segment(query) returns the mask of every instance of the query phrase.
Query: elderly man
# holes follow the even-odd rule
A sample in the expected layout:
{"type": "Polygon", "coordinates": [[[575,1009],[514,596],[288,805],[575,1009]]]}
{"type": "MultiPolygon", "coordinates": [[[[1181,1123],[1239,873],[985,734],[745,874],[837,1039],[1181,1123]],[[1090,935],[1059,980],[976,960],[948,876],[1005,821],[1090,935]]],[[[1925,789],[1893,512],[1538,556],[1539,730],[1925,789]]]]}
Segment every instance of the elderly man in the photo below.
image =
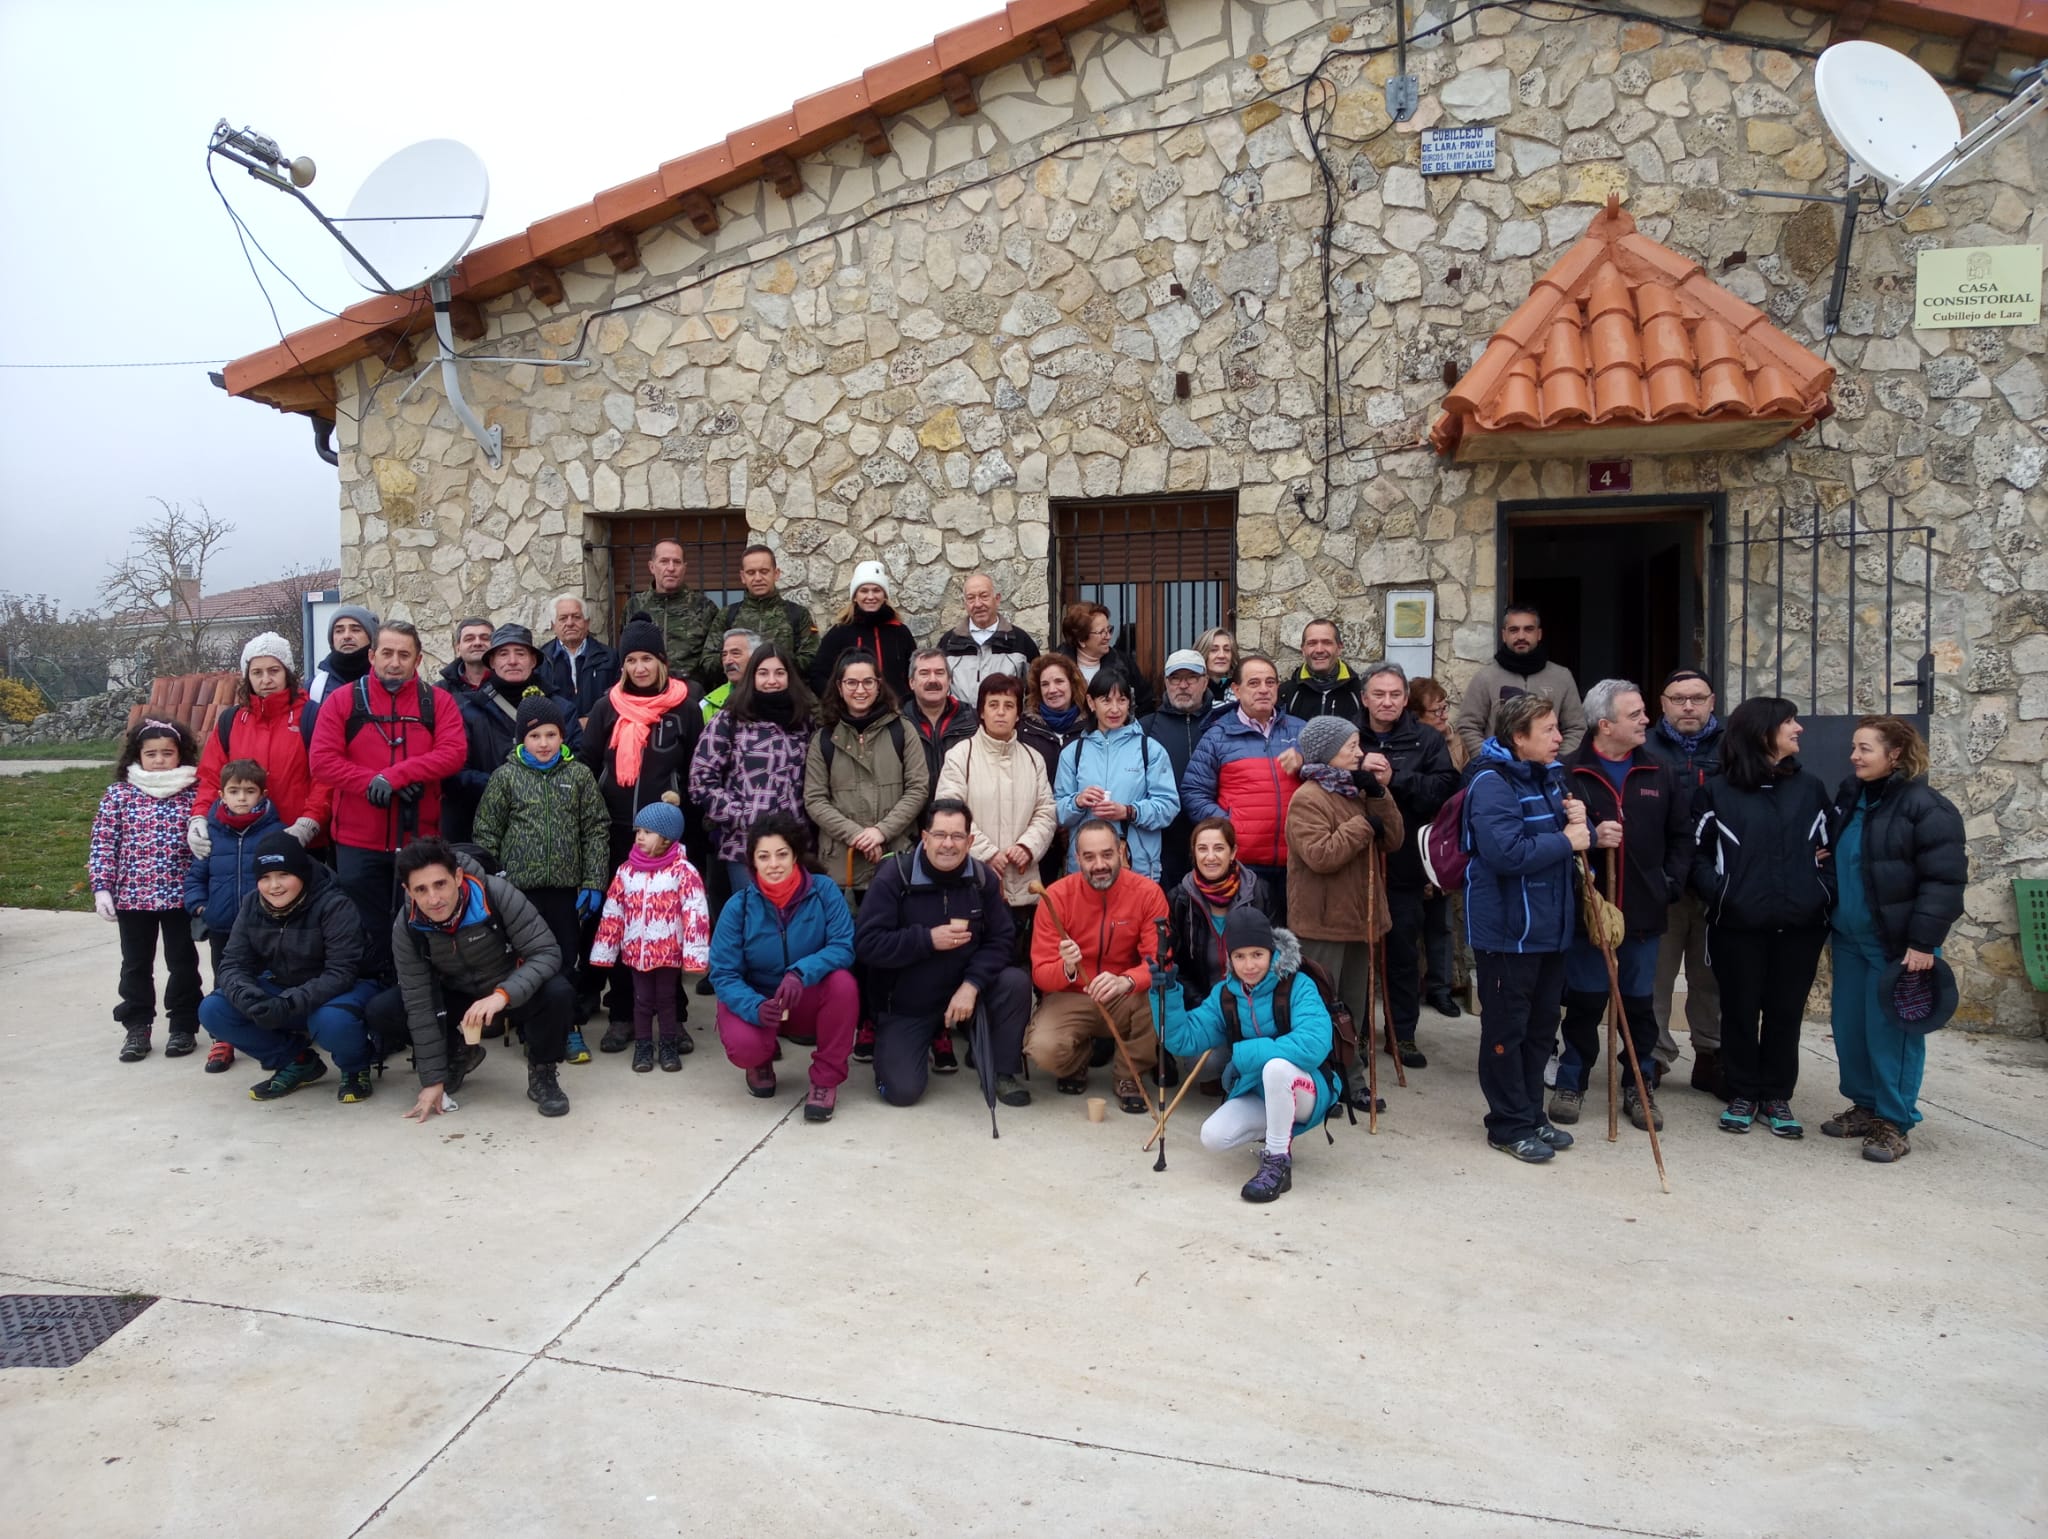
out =
{"type": "Polygon", "coordinates": [[[1454,725],[1469,760],[1477,758],[1481,743],[1494,735],[1499,710],[1504,701],[1523,694],[1535,694],[1555,706],[1565,754],[1575,750],[1584,734],[1586,722],[1578,688],[1569,670],[1547,658],[1539,612],[1526,605],[1512,605],[1504,613],[1494,661],[1478,670],[1464,691],[1454,725]]]}
{"type": "Polygon", "coordinates": [[[970,1027],[977,1009],[986,1012],[998,1100],[1011,1107],[1030,1104],[1030,1093],[1020,1084],[1023,1040],[1032,994],[1029,976],[1012,962],[1015,932],[998,872],[970,856],[973,817],[964,801],[943,797],[923,810],[919,845],[882,861],[859,908],[854,955],[867,969],[868,995],[875,1013],[874,1066],[878,1093],[893,1106],[912,1106],[926,1090],[934,1036],[957,1027],[970,1027]]]}
{"type": "Polygon", "coordinates": [[[461,708],[467,745],[465,765],[445,788],[441,833],[452,842],[467,842],[472,836],[476,810],[493,773],[506,763],[519,741],[515,723],[521,700],[533,692],[549,696],[562,718],[564,742],[573,752],[581,749],[580,731],[572,700],[552,692],[540,669],[541,655],[527,626],[507,624],[494,631],[484,659],[489,670],[486,683],[461,700],[461,708]]]}
{"type": "Polygon", "coordinates": [[[725,681],[704,696],[701,709],[704,722],[707,726],[726,703],[752,655],[761,644],[761,637],[748,629],[734,629],[723,632],[719,662],[725,681]]]}
{"type": "Polygon", "coordinates": [[[951,676],[950,693],[957,699],[970,702],[978,700],[982,679],[1002,673],[1023,679],[1040,650],[1034,639],[1020,628],[1003,622],[998,591],[988,575],[974,572],[963,584],[964,619],[935,638],[933,645],[945,656],[951,676]]]}
{"type": "Polygon", "coordinates": [[[1208,698],[1206,670],[1200,652],[1183,648],[1168,655],[1164,669],[1165,704],[1139,722],[1146,734],[1164,747],[1171,762],[1181,806],[1173,822],[1163,831],[1161,887],[1171,894],[1193,867],[1189,845],[1193,821],[1188,814],[1186,778],[1190,757],[1215,712],[1208,698]]]}
{"type": "Polygon", "coordinates": [[[408,1031],[422,1092],[404,1116],[422,1122],[450,1108],[447,1100],[486,1057],[479,1038],[518,1030],[524,1039],[528,1066],[527,1094],[543,1117],[565,1116],[571,1106],[558,1081],[574,1007],[574,989],[562,972],[562,953],[546,920],[507,879],[482,874],[439,839],[422,839],[406,847],[396,861],[407,904],[391,925],[389,940],[397,962],[398,986],[380,993],[368,1006],[372,1032],[384,1041],[396,1040],[400,1029],[408,1031]]]}
{"type": "Polygon", "coordinates": [[[458,621],[453,630],[454,658],[440,670],[439,677],[442,686],[460,700],[480,687],[490,674],[484,659],[494,628],[489,618],[469,617],[458,621]]]}
{"type": "Polygon", "coordinates": [[[704,667],[707,653],[715,664],[720,623],[718,609],[707,596],[687,585],[687,564],[683,546],[675,539],[663,539],[655,543],[649,562],[650,588],[632,596],[626,612],[628,618],[642,613],[662,629],[673,671],[696,682],[713,683],[718,677],[715,667],[704,667]]]}
{"type": "Polygon", "coordinates": [[[583,599],[574,595],[563,595],[554,604],[554,638],[542,649],[543,673],[552,694],[573,700],[578,728],[586,722],[592,707],[620,678],[620,664],[614,651],[592,636],[583,599]]]}
{"type": "MultiPolygon", "coordinates": [[[[1024,1052],[1053,1077],[1061,1094],[1085,1094],[1095,1039],[1121,1038],[1133,1069],[1140,1076],[1156,1064],[1158,1041],[1148,995],[1158,944],[1157,924],[1168,916],[1165,895],[1154,882],[1126,868],[1122,843],[1112,825],[1091,818],[1076,829],[1073,846],[1080,869],[1052,884],[1041,903],[1031,945],[1032,977],[1042,1000],[1025,1033],[1024,1052]]],[[[1149,1109],[1142,1083],[1128,1074],[1119,1055],[1114,1094],[1122,1111],[1136,1115],[1149,1109]]]]}
{"type": "Polygon", "coordinates": [[[1276,901],[1275,924],[1286,925],[1286,814],[1299,782],[1301,759],[1297,744],[1304,721],[1278,710],[1280,683],[1276,664],[1261,653],[1241,655],[1233,675],[1238,702],[1234,709],[1220,709],[1192,754],[1185,778],[1183,802],[1192,822],[1222,816],[1235,824],[1240,861],[1255,872],[1276,901]]]}
{"type": "MultiPolygon", "coordinates": [[[[753,544],[741,553],[740,582],[746,596],[725,609],[721,623],[724,630],[745,629],[754,632],[765,642],[774,642],[784,647],[796,659],[798,676],[809,678],[815,663],[820,641],[819,629],[811,613],[803,604],[783,596],[779,587],[781,572],[774,552],[767,545],[753,544]]],[[[703,653],[705,678],[716,677],[720,648],[707,640],[703,653]]]]}
{"type": "Polygon", "coordinates": [[[904,704],[903,719],[915,728],[927,759],[928,784],[936,785],[948,750],[971,737],[979,725],[975,709],[951,694],[951,677],[945,655],[934,646],[916,650],[911,661],[911,699],[904,704]]]}
{"type": "MultiPolygon", "coordinates": [[[[1386,939],[1387,996],[1401,1062],[1407,1067],[1424,1068],[1428,1061],[1415,1040],[1420,1011],[1424,879],[1420,850],[1420,832],[1457,788],[1457,776],[1442,735],[1407,712],[1408,684],[1403,668],[1385,660],[1368,668],[1363,679],[1366,720],[1361,729],[1362,764],[1359,773],[1391,791],[1407,835],[1387,857],[1386,881],[1391,929],[1386,939]]],[[[1442,1013],[1455,1015],[1447,994],[1430,1002],[1442,1013]]]]}
{"type": "Polygon", "coordinates": [[[1337,624],[1330,619],[1311,620],[1304,630],[1301,647],[1304,660],[1301,667],[1289,680],[1280,708],[1305,722],[1319,716],[1335,716],[1359,725],[1364,718],[1359,679],[1343,660],[1337,624]]]}
{"type": "MultiPolygon", "coordinates": [[[[1592,729],[1578,752],[1565,758],[1567,793],[1584,804],[1596,846],[1589,856],[1595,887],[1622,911],[1627,935],[1614,954],[1626,1027],[1652,1093],[1659,1075],[1652,1054],[1658,1033],[1651,999],[1660,941],[1667,928],[1670,905],[1685,892],[1693,856],[1689,786],[1682,795],[1669,770],[1643,750],[1648,721],[1640,688],[1627,680],[1602,680],[1588,691],[1583,704],[1592,729]]],[[[1609,981],[1602,952],[1580,926],[1566,954],[1562,1053],[1548,1110],[1552,1124],[1573,1124],[1598,1059],[1601,1020],[1609,1005],[1609,981]]],[[[1664,1126],[1653,1097],[1639,1096],[1632,1075],[1623,1075],[1623,1109],[1636,1127],[1664,1126]]]]}
{"type": "MultiPolygon", "coordinates": [[[[1679,1050],[1669,1030],[1676,977],[1683,968],[1687,992],[1685,1012],[1693,1056],[1691,1087],[1727,1100],[1720,1062],[1720,992],[1706,957],[1706,921],[1697,897],[1688,888],[1673,906],[1658,954],[1654,1001],[1658,1032],[1656,1058],[1665,1071],[1676,1065],[1679,1050]]],[[[1706,677],[1691,669],[1678,669],[1665,680],[1660,696],[1661,716],[1643,744],[1644,751],[1671,771],[1681,803],[1689,808],[1694,790],[1719,771],[1722,727],[1715,713],[1715,692],[1706,677]]]]}

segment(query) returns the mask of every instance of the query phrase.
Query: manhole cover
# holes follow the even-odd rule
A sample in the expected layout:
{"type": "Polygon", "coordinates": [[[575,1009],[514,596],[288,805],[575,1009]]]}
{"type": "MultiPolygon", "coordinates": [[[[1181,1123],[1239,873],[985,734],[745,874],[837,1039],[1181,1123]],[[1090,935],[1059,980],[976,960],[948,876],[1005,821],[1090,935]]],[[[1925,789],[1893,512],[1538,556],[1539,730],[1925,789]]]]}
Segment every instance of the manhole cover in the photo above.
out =
{"type": "Polygon", "coordinates": [[[0,1368],[29,1367],[64,1367],[75,1365],[156,1302],[155,1297],[136,1295],[0,1295],[0,1368]]]}

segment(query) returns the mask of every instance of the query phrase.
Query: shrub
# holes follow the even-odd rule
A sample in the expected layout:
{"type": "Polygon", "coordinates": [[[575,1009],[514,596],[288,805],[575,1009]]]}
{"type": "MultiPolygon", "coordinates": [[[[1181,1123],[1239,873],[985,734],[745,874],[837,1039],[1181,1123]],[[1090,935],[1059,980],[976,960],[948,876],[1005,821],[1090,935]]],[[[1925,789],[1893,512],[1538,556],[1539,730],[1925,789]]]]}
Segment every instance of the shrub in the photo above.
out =
{"type": "Polygon", "coordinates": [[[48,711],[51,707],[41,691],[34,685],[10,678],[0,677],[0,719],[17,724],[25,724],[48,711]]]}

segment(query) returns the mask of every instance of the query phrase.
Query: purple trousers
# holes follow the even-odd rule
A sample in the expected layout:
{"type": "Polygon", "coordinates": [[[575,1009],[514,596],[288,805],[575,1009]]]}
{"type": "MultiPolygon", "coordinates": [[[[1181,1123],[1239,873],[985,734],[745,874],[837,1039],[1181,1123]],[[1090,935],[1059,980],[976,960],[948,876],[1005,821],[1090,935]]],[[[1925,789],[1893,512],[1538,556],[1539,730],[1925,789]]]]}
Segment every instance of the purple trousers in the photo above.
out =
{"type": "Polygon", "coordinates": [[[746,1021],[719,1002],[716,1013],[717,1030],[729,1061],[745,1070],[771,1063],[778,1035],[814,1038],[809,1081],[816,1088],[835,1088],[845,1081],[859,1015],[859,990],[850,971],[839,969],[804,991],[789,1019],[776,1028],[746,1021]]]}

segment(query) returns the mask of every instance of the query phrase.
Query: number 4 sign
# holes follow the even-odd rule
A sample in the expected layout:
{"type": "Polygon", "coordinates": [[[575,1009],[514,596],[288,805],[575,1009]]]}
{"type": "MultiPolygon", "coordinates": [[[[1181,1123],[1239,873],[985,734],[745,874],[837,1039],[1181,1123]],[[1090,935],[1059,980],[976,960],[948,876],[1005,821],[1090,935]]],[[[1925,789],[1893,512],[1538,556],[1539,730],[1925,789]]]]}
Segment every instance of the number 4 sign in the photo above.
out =
{"type": "Polygon", "coordinates": [[[1617,493],[1630,491],[1632,484],[1632,462],[1628,460],[1588,462],[1588,492],[1593,493],[1617,493]]]}

